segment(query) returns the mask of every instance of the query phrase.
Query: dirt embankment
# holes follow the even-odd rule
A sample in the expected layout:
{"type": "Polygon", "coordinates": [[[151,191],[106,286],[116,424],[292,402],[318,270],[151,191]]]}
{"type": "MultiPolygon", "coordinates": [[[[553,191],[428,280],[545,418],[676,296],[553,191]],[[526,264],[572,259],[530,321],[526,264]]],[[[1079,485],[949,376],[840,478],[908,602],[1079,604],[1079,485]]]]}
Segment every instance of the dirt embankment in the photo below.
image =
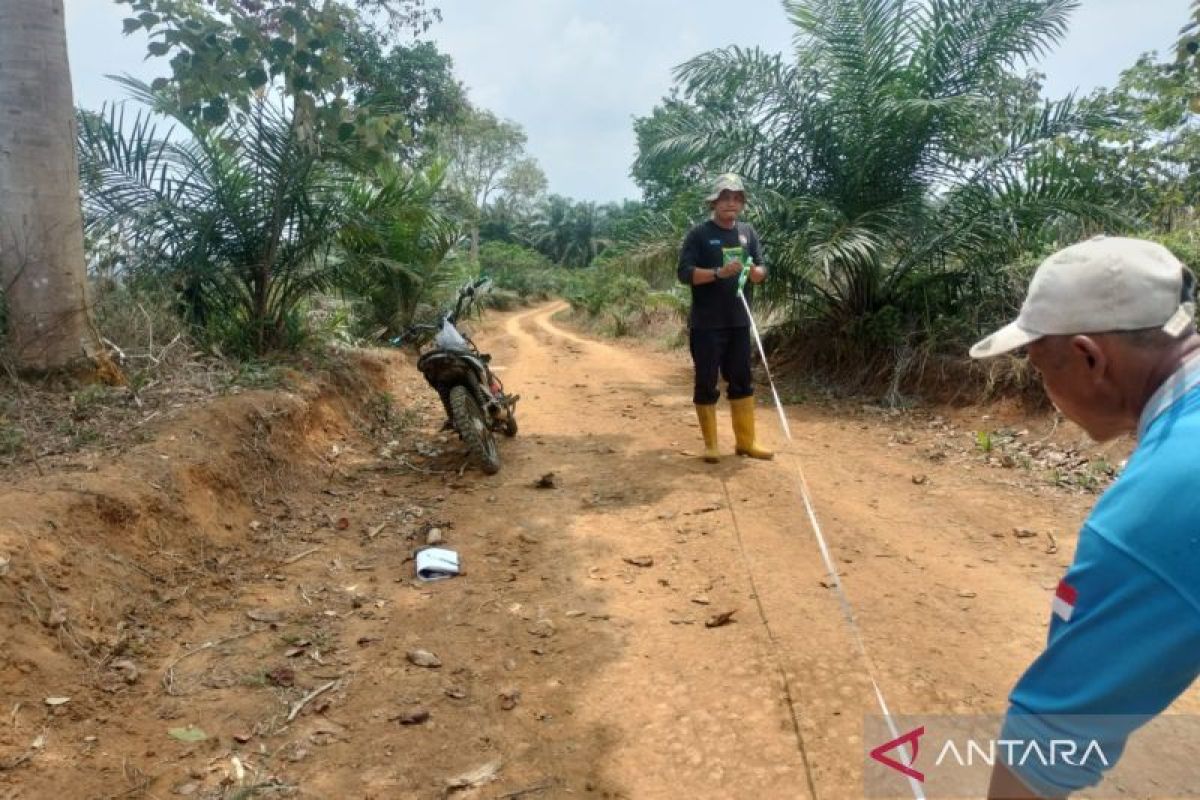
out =
{"type": "MultiPolygon", "coordinates": [[[[221,651],[205,634],[227,623],[229,636],[274,635],[269,628],[237,613],[247,587],[270,578],[296,546],[295,515],[284,498],[297,487],[319,490],[345,473],[335,456],[347,441],[361,442],[375,392],[385,390],[395,355],[359,359],[360,379],[288,392],[253,392],[225,398],[192,411],[157,430],[152,440],[116,457],[85,451],[0,489],[0,689],[6,724],[0,724],[0,792],[22,797],[119,795],[143,784],[153,752],[168,749],[167,729],[189,716],[182,701],[194,672],[221,651]],[[132,735],[148,742],[143,753],[125,747],[118,766],[105,757],[115,740],[132,735]],[[138,728],[147,713],[163,722],[151,735],[138,728]]],[[[243,681],[246,675],[230,675],[224,680],[243,681]]]]}
{"type": "MultiPolygon", "coordinates": [[[[555,616],[584,622],[574,631],[556,629],[545,595],[568,560],[527,513],[536,490],[467,471],[458,441],[440,430],[440,406],[403,355],[391,352],[360,355],[340,378],[290,391],[251,392],[215,400],[155,429],[146,442],[113,459],[84,449],[0,490],[0,798],[234,797],[477,797],[483,786],[546,789],[567,782],[608,795],[593,767],[611,735],[594,721],[529,753],[551,720],[559,730],[571,726],[578,676],[604,660],[605,636],[592,636],[585,624],[608,618],[589,598],[554,597],[555,616]],[[451,586],[419,583],[414,577],[413,550],[439,539],[465,553],[468,574],[451,586]],[[567,663],[539,664],[551,652],[569,652],[567,663]]],[[[510,343],[499,342],[498,356],[514,356],[510,343]]]]}

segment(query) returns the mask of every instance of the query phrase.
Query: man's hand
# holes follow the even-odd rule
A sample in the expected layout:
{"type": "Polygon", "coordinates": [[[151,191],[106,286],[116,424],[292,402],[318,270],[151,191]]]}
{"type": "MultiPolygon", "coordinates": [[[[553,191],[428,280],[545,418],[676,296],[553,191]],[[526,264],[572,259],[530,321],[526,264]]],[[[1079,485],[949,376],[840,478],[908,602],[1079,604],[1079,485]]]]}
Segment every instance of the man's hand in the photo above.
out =
{"type": "Polygon", "coordinates": [[[753,265],[750,269],[749,279],[752,283],[759,284],[765,281],[766,277],[766,272],[765,268],[759,265],[753,265]]]}
{"type": "Polygon", "coordinates": [[[730,260],[715,272],[719,278],[728,278],[737,276],[745,268],[740,260],[730,260]]]}

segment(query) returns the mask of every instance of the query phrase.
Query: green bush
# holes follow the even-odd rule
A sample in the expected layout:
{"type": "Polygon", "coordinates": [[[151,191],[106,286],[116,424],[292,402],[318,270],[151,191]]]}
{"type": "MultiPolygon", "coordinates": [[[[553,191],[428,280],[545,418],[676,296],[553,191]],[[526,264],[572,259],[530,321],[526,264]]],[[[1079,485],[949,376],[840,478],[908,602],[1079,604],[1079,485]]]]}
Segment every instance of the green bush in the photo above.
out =
{"type": "Polygon", "coordinates": [[[0,417],[0,457],[11,456],[19,452],[24,445],[24,432],[17,426],[0,417]]]}
{"type": "Polygon", "coordinates": [[[563,295],[572,271],[556,266],[541,253],[520,245],[502,242],[486,242],[480,247],[479,262],[481,271],[493,279],[497,288],[515,293],[522,299],[534,300],[563,295]]]}
{"type": "Polygon", "coordinates": [[[655,318],[667,317],[681,321],[686,315],[689,302],[681,288],[667,291],[653,291],[645,278],[616,271],[592,268],[580,271],[573,276],[566,293],[573,308],[586,314],[590,318],[603,320],[612,336],[627,336],[643,328],[655,318]]]}
{"type": "Polygon", "coordinates": [[[1164,246],[1195,273],[1200,274],[1200,229],[1189,228],[1156,235],[1149,237],[1164,246]]]}
{"type": "Polygon", "coordinates": [[[520,306],[525,298],[517,292],[509,289],[501,288],[495,288],[480,297],[478,301],[480,307],[501,311],[508,311],[520,306]]]}

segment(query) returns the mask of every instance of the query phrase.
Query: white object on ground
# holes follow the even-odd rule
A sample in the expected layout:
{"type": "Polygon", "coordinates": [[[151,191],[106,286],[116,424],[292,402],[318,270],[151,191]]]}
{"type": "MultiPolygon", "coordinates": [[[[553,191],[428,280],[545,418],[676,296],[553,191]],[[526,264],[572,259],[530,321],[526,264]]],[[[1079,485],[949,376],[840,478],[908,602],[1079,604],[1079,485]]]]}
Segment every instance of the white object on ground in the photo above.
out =
{"type": "Polygon", "coordinates": [[[444,548],[431,547],[421,550],[416,554],[415,563],[417,577],[424,581],[434,581],[452,577],[460,574],[460,563],[459,556],[456,551],[444,548]]]}

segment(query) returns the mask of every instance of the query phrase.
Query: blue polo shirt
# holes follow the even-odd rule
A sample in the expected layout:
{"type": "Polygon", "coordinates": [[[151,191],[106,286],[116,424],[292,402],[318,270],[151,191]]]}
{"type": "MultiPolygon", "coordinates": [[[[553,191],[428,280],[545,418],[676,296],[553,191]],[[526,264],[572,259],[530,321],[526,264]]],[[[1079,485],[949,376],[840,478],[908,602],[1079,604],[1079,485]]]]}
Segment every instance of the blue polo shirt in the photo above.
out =
{"type": "Polygon", "coordinates": [[[1082,753],[1094,740],[1106,758],[1075,759],[1082,764],[1043,764],[1036,758],[1009,767],[1029,788],[1044,796],[1061,796],[1099,782],[1104,771],[1116,763],[1131,733],[1171,704],[1200,675],[1200,359],[1191,358],[1159,388],[1142,413],[1138,444],[1120,478],[1102,495],[1080,532],[1075,559],[1055,594],[1047,646],[1015,686],[1001,738],[1028,741],[1074,740],[1082,753]]]}

